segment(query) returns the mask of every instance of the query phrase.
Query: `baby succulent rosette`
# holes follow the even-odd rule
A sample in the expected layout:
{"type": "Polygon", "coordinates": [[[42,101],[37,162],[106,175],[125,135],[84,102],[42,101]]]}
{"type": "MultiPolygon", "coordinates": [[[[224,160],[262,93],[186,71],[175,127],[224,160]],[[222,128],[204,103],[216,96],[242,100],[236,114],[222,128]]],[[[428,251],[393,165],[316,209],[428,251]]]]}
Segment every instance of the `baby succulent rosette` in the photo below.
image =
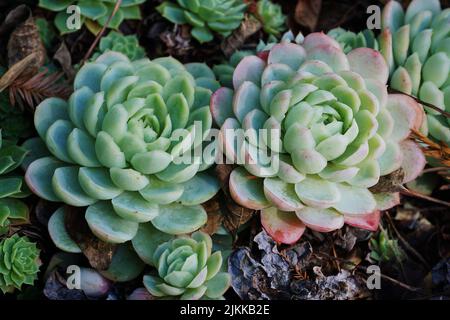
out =
{"type": "Polygon", "coordinates": [[[0,243],[0,289],[4,294],[13,292],[16,289],[21,289],[22,285],[25,284],[32,285],[37,278],[37,274],[40,266],[39,251],[35,243],[29,241],[27,237],[21,237],[16,234],[11,237],[3,239],[0,243]]]}
{"type": "Polygon", "coordinates": [[[156,8],[163,17],[176,24],[188,24],[192,26],[191,35],[201,43],[211,41],[214,37],[213,33],[215,32],[223,36],[228,36],[234,30],[239,27],[244,18],[244,14],[247,6],[242,0],[175,0],[173,1],[165,1],[156,8]]]}
{"type": "Polygon", "coordinates": [[[259,0],[256,5],[257,11],[256,9],[257,16],[260,20],[262,24],[262,27],[267,34],[275,36],[279,36],[281,32],[286,29],[286,17],[287,16],[283,15],[281,6],[272,2],[269,0],[259,0]]]}
{"type": "MultiPolygon", "coordinates": [[[[170,57],[131,61],[121,53],[108,51],[80,69],[74,80],[74,92],[68,101],[57,98],[46,99],[37,107],[34,118],[35,126],[40,138],[27,144],[34,146],[44,145],[51,155],[36,158],[27,168],[25,179],[31,190],[40,197],[49,201],[59,201],[75,207],[87,207],[85,217],[92,232],[102,240],[114,243],[122,243],[134,238],[138,230],[139,223],[151,222],[157,229],[169,234],[183,234],[193,232],[202,226],[207,220],[206,212],[200,204],[212,198],[219,189],[217,180],[205,171],[214,161],[203,158],[197,151],[202,148],[214,148],[214,142],[207,141],[212,122],[209,104],[211,93],[218,85],[211,69],[204,64],[194,63],[184,65],[170,57]]],[[[52,239],[63,248],[68,244],[60,229],[64,228],[64,218],[58,218],[49,226],[52,239]]]]}
{"type": "MultiPolygon", "coordinates": [[[[81,24],[85,23],[92,32],[97,33],[104,26],[111,15],[116,4],[116,0],[39,0],[39,6],[46,9],[57,12],[54,23],[61,34],[74,32],[80,30],[76,28],[69,28],[68,22],[74,23],[74,14],[79,13],[81,20],[81,24]]],[[[145,2],[145,0],[122,0],[119,8],[112,19],[108,24],[108,28],[117,29],[124,20],[129,19],[141,19],[141,15],[139,5],[145,2]]]]}
{"type": "Polygon", "coordinates": [[[23,172],[21,175],[14,172],[20,165],[26,156],[27,152],[24,148],[20,147],[8,140],[2,139],[2,132],[0,129],[0,235],[8,232],[10,226],[28,222],[29,216],[29,208],[20,199],[29,195],[29,191],[23,180],[23,172]]]}
{"type": "Polygon", "coordinates": [[[379,51],[378,42],[374,33],[372,30],[366,29],[362,31],[357,33],[338,27],[331,30],[326,34],[335,39],[340,45],[344,53],[348,54],[347,53],[356,48],[365,47],[371,48],[379,51]]]}
{"type": "Polygon", "coordinates": [[[114,51],[119,52],[124,54],[131,60],[136,60],[141,59],[145,57],[145,52],[144,48],[139,45],[138,39],[136,35],[124,35],[121,33],[112,31],[106,36],[101,38],[99,46],[99,52],[93,55],[93,61],[102,53],[109,51],[114,51]]]}
{"type": "Polygon", "coordinates": [[[144,284],[147,289],[154,297],[166,299],[175,298],[183,300],[216,299],[223,299],[223,295],[229,287],[231,283],[231,278],[229,274],[221,271],[223,261],[221,251],[216,251],[212,254],[212,242],[211,238],[208,234],[201,232],[196,232],[189,236],[178,237],[160,245],[154,250],[153,257],[157,271],[154,275],[144,275],[144,284]]]}
{"type": "Polygon", "coordinates": [[[372,230],[377,228],[380,211],[399,203],[399,193],[370,191],[381,178],[401,168],[404,175],[403,182],[411,181],[420,173],[426,162],[418,146],[408,138],[411,129],[420,127],[425,114],[418,103],[404,95],[388,95],[386,85],[389,73],[388,67],[380,53],[370,48],[358,48],[345,55],[336,41],[322,33],[312,33],[305,38],[302,45],[287,42],[274,45],[265,55],[244,57],[235,69],[233,76],[233,89],[222,87],[213,94],[210,106],[216,124],[220,126],[219,143],[228,162],[239,164],[231,174],[229,184],[231,195],[236,202],[245,207],[261,211],[262,225],[273,238],[283,243],[292,243],[298,240],[307,226],[313,230],[325,232],[341,228],[344,223],[372,230]]]}

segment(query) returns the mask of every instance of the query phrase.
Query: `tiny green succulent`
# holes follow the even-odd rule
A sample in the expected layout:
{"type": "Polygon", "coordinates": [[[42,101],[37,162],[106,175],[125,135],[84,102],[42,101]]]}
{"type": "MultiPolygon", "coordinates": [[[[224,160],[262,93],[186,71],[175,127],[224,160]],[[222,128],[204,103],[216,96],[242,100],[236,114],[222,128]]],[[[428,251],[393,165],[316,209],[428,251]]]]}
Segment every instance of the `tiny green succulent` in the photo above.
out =
{"type": "Polygon", "coordinates": [[[12,293],[16,288],[20,290],[23,284],[32,285],[37,278],[37,274],[39,270],[40,263],[39,256],[39,249],[37,248],[35,243],[29,241],[27,237],[21,237],[16,234],[11,237],[3,239],[0,243],[0,290],[4,293],[12,293]]]}
{"type": "Polygon", "coordinates": [[[99,50],[93,55],[92,60],[94,60],[101,54],[107,51],[113,51],[120,52],[124,54],[131,60],[137,60],[145,57],[145,52],[144,48],[139,45],[138,39],[136,35],[124,35],[121,33],[112,31],[106,36],[101,38],[99,46],[99,50]]]}
{"type": "Polygon", "coordinates": [[[377,184],[380,178],[400,169],[404,172],[404,183],[413,180],[425,166],[425,159],[419,147],[408,138],[412,128],[417,130],[422,124],[425,115],[420,105],[405,95],[387,93],[386,85],[389,69],[382,55],[373,49],[359,48],[345,54],[335,40],[322,33],[312,33],[305,38],[299,37],[300,44],[287,41],[270,46],[270,50],[242,58],[234,70],[232,77],[232,88],[222,87],[213,94],[210,106],[214,120],[221,129],[218,141],[228,161],[239,165],[231,172],[229,183],[231,196],[239,204],[250,209],[261,210],[261,222],[266,231],[279,242],[292,243],[299,239],[306,226],[317,231],[327,232],[341,228],[344,223],[373,230],[378,227],[379,211],[398,204],[399,194],[374,192],[370,188],[377,184]]]}
{"type": "Polygon", "coordinates": [[[156,8],[163,17],[176,24],[188,24],[192,26],[191,35],[201,43],[210,41],[214,38],[213,31],[223,36],[228,36],[234,30],[239,27],[244,17],[244,13],[247,6],[242,0],[178,0],[174,1],[165,1],[156,8]]]}
{"type": "Polygon", "coordinates": [[[277,36],[286,29],[286,16],[282,14],[282,10],[281,5],[272,3],[270,0],[259,0],[256,5],[257,7],[257,15],[260,20],[262,24],[262,27],[265,32],[270,35],[277,36]]]}
{"type": "Polygon", "coordinates": [[[201,232],[195,232],[190,237],[186,236],[175,238],[158,246],[154,252],[153,259],[157,272],[155,275],[144,275],[144,284],[148,291],[154,296],[160,298],[178,298],[184,300],[213,299],[220,299],[229,287],[231,283],[231,279],[229,274],[225,272],[221,272],[223,261],[221,251],[212,252],[212,240],[208,234],[201,232]]]}
{"type": "MultiPolygon", "coordinates": [[[[346,50],[359,46],[365,46],[374,48],[380,51],[389,65],[390,79],[390,86],[402,92],[419,97],[423,101],[450,112],[450,8],[442,9],[439,0],[413,0],[405,11],[399,2],[391,0],[384,6],[382,14],[382,30],[378,39],[374,39],[371,32],[367,30],[357,35],[337,29],[330,31],[329,35],[334,37],[346,50]]],[[[425,107],[427,114],[428,133],[435,139],[450,145],[450,120],[441,115],[438,111],[425,107]]],[[[427,131],[424,126],[423,133],[427,131]]]]}
{"type": "Polygon", "coordinates": [[[14,144],[7,140],[2,139],[2,132],[0,129],[0,235],[6,233],[11,225],[23,223],[28,221],[29,211],[28,206],[18,199],[29,195],[28,191],[21,175],[14,174],[14,170],[21,164],[27,153],[25,149],[14,144]]]}
{"type": "Polygon", "coordinates": [[[389,262],[393,261],[396,262],[400,262],[404,260],[406,256],[402,248],[398,245],[398,240],[390,239],[387,230],[381,229],[377,236],[372,237],[369,242],[369,246],[371,250],[369,258],[377,262],[389,262]]]}
{"type": "MultiPolygon", "coordinates": [[[[116,0],[39,0],[39,6],[46,9],[57,12],[54,23],[61,34],[69,33],[77,31],[77,28],[68,28],[68,22],[74,22],[74,15],[79,14],[81,24],[85,23],[92,32],[96,33],[101,29],[97,26],[103,27],[113,12],[116,0]],[[72,10],[71,6],[74,6],[72,10]]],[[[130,19],[140,19],[141,15],[139,5],[146,1],[144,0],[123,0],[118,10],[107,27],[114,29],[118,29],[123,20],[130,19]]]]}
{"type": "Polygon", "coordinates": [[[357,33],[349,31],[339,27],[331,30],[326,34],[338,41],[342,48],[345,54],[356,48],[365,47],[371,48],[377,50],[379,50],[377,41],[375,35],[372,30],[367,29],[357,33]]]}
{"type": "MultiPolygon", "coordinates": [[[[41,145],[48,150],[46,156],[38,156],[27,168],[25,179],[31,190],[43,199],[60,202],[79,207],[87,207],[85,217],[93,233],[103,240],[115,243],[122,243],[134,239],[140,223],[151,222],[157,229],[170,234],[183,234],[193,232],[202,226],[207,220],[206,212],[200,204],[212,198],[219,189],[218,181],[206,171],[215,161],[201,158],[208,153],[195,153],[206,145],[212,147],[216,144],[207,140],[212,124],[212,118],[209,107],[210,95],[219,86],[211,69],[204,64],[198,63],[183,64],[170,57],[163,57],[152,60],[146,59],[131,61],[122,53],[107,51],[80,69],[74,80],[74,92],[68,101],[57,98],[46,99],[36,109],[33,122],[40,137],[29,145],[41,145]]],[[[65,225],[62,218],[48,225],[56,245],[65,248],[67,238],[61,230],[65,225]]]]}

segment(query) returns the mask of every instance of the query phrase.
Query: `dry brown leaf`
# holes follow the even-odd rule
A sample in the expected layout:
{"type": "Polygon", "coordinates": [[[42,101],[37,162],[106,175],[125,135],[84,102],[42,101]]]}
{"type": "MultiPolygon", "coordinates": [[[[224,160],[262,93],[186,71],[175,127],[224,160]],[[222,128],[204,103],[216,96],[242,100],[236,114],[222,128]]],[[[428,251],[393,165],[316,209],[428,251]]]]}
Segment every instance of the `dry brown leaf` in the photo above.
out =
{"type": "Polygon", "coordinates": [[[231,198],[228,185],[229,181],[229,177],[234,167],[232,165],[222,164],[218,164],[215,169],[219,182],[223,191],[223,196],[220,203],[225,205],[222,209],[223,219],[223,226],[231,233],[235,233],[239,227],[247,222],[252,218],[255,211],[251,209],[245,208],[239,205],[231,198]]]}
{"type": "Polygon", "coordinates": [[[7,72],[0,78],[0,92],[1,92],[12,84],[23,72],[25,70],[34,62],[38,55],[39,54],[35,52],[30,54],[26,57],[9,68],[7,72]]]}
{"type": "Polygon", "coordinates": [[[11,34],[8,43],[8,63],[10,67],[27,57],[32,53],[36,53],[33,60],[30,63],[27,68],[21,75],[21,77],[31,76],[37,73],[40,67],[44,65],[46,57],[46,51],[41,39],[39,32],[33,17],[31,15],[26,21],[16,27],[16,28],[11,34]]]}
{"type": "Polygon", "coordinates": [[[218,196],[215,196],[215,197],[203,204],[202,205],[207,213],[208,217],[206,225],[201,229],[202,231],[211,235],[215,234],[218,230],[222,223],[224,216],[221,211],[220,204],[220,200],[218,196]]]}
{"type": "Polygon", "coordinates": [[[72,82],[75,76],[76,72],[73,67],[72,64],[72,58],[70,52],[67,47],[64,41],[63,40],[60,46],[52,58],[60,64],[69,82],[72,82]]]}
{"type": "Polygon", "coordinates": [[[387,175],[381,177],[376,185],[370,188],[370,191],[374,193],[389,192],[397,192],[403,190],[402,185],[402,183],[404,179],[404,172],[401,168],[387,175]]]}
{"type": "Polygon", "coordinates": [[[302,26],[309,28],[310,31],[315,31],[319,18],[322,4],[322,0],[298,0],[297,5],[295,11],[295,21],[302,26]]]}
{"type": "Polygon", "coordinates": [[[231,35],[223,40],[221,44],[221,48],[223,52],[226,57],[230,57],[235,51],[242,47],[246,40],[248,38],[257,32],[263,27],[260,21],[252,15],[246,15],[239,28],[234,31],[231,35]]]}
{"type": "Polygon", "coordinates": [[[83,210],[75,207],[65,206],[66,213],[65,224],[67,230],[70,236],[78,245],[89,261],[90,265],[97,270],[106,270],[109,266],[112,260],[113,255],[116,248],[114,244],[103,242],[92,233],[85,219],[83,210]]]}

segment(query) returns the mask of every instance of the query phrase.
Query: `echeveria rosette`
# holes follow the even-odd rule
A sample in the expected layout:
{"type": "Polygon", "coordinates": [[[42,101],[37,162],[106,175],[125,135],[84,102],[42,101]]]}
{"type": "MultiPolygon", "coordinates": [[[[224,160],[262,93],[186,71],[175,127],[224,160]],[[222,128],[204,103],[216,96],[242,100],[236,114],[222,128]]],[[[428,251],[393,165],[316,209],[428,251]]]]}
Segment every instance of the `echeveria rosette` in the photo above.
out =
{"type": "Polygon", "coordinates": [[[206,212],[200,204],[210,199],[219,189],[217,181],[205,171],[214,162],[200,160],[194,152],[205,144],[212,145],[207,140],[212,123],[209,102],[212,91],[218,87],[212,70],[204,64],[192,63],[185,65],[170,57],[164,57],[153,60],[144,59],[131,62],[124,54],[108,51],[80,69],[74,80],[74,92],[67,102],[58,98],[45,99],[36,109],[34,123],[40,138],[32,144],[45,144],[52,156],[41,156],[28,165],[25,179],[31,190],[41,198],[51,201],[60,201],[75,207],[87,207],[85,217],[93,233],[105,241],[120,243],[130,240],[136,235],[140,223],[151,222],[157,229],[170,234],[183,234],[193,232],[203,225],[207,219],[206,212]]]}
{"type": "Polygon", "coordinates": [[[223,151],[229,161],[240,164],[231,174],[229,183],[231,195],[236,202],[245,207],[261,211],[262,224],[269,234],[278,241],[285,243],[294,243],[302,234],[306,225],[314,230],[326,232],[341,228],[345,223],[373,230],[378,226],[379,212],[398,203],[399,197],[397,193],[372,193],[369,188],[377,184],[380,178],[400,169],[404,172],[404,182],[411,181],[420,173],[425,164],[425,159],[418,146],[408,139],[411,129],[421,127],[424,115],[423,110],[414,100],[404,95],[388,95],[386,85],[389,73],[387,65],[379,52],[368,48],[356,49],[345,55],[337,42],[322,33],[314,33],[307,36],[302,45],[291,43],[275,44],[263,57],[249,56],[243,58],[233,73],[233,89],[222,87],[213,94],[210,107],[216,124],[222,128],[219,138],[223,151]],[[272,129],[273,133],[258,140],[259,129],[272,129]],[[237,139],[232,135],[240,130],[245,129],[245,140],[237,139]],[[263,153],[267,145],[270,153],[263,153]]]}
{"type": "Polygon", "coordinates": [[[153,257],[157,271],[154,275],[144,275],[144,284],[148,291],[155,297],[165,299],[197,300],[202,299],[223,299],[223,295],[229,287],[231,283],[231,279],[229,274],[221,271],[223,261],[221,251],[216,251],[212,254],[212,240],[208,234],[201,232],[196,232],[189,236],[179,237],[163,243],[154,250],[153,257]]]}
{"type": "Polygon", "coordinates": [[[35,243],[29,241],[27,237],[21,237],[16,234],[11,237],[3,239],[0,243],[0,290],[4,293],[12,293],[16,289],[21,289],[22,285],[25,284],[32,285],[37,278],[37,274],[40,266],[39,251],[35,243]]]}
{"type": "Polygon", "coordinates": [[[0,235],[6,233],[8,230],[10,225],[20,224],[28,221],[29,214],[29,210],[27,205],[23,203],[20,199],[29,195],[29,192],[23,180],[23,174],[17,174],[15,170],[19,167],[28,152],[24,148],[20,147],[8,140],[2,139],[2,132],[0,129],[0,235]]]}
{"type": "MultiPolygon", "coordinates": [[[[383,30],[379,40],[381,51],[389,64],[391,72],[390,87],[418,97],[423,101],[444,109],[448,112],[450,111],[450,8],[442,10],[439,0],[413,0],[405,12],[399,3],[394,1],[389,1],[383,9],[382,18],[383,30]]],[[[450,145],[450,120],[435,110],[426,107],[429,134],[435,139],[450,145]]]]}
{"type": "Polygon", "coordinates": [[[161,15],[173,23],[178,24],[188,24],[192,26],[191,35],[201,43],[208,42],[214,38],[214,32],[224,36],[230,35],[232,31],[239,27],[244,18],[244,14],[247,6],[242,0],[176,0],[172,1],[165,1],[156,8],[161,14],[161,15]]]}
{"type": "Polygon", "coordinates": [[[263,30],[269,35],[278,36],[286,29],[286,17],[287,16],[283,15],[281,6],[272,2],[269,0],[259,0],[256,5],[256,11],[258,19],[261,21],[263,30]]]}
{"type": "MultiPolygon", "coordinates": [[[[450,8],[442,10],[439,0],[413,0],[405,11],[399,2],[390,0],[384,7],[382,13],[382,30],[377,40],[373,38],[373,34],[369,29],[357,34],[338,28],[329,32],[341,45],[346,51],[358,47],[370,47],[380,51],[389,65],[390,75],[390,86],[402,92],[419,97],[423,101],[429,103],[450,112],[450,8]]],[[[429,108],[425,108],[427,115],[427,127],[422,127],[422,132],[427,133],[427,128],[431,137],[450,145],[450,121],[438,112],[429,108]]]]}
{"type": "Polygon", "coordinates": [[[139,45],[138,39],[136,35],[124,35],[121,33],[112,31],[106,36],[101,38],[99,46],[99,50],[93,56],[93,61],[102,53],[109,51],[114,51],[119,52],[124,54],[131,60],[136,60],[144,58],[146,54],[144,48],[139,45]]]}
{"type": "MultiPolygon", "coordinates": [[[[70,14],[66,12],[68,8],[73,5],[77,6],[80,9],[81,23],[85,23],[91,31],[96,32],[105,25],[108,19],[111,15],[117,0],[39,0],[39,6],[48,10],[57,12],[55,19],[55,25],[62,34],[78,31],[75,29],[69,29],[67,25],[68,18],[76,12],[72,11],[70,14]],[[100,27],[94,25],[96,22],[100,27]]],[[[141,15],[139,5],[145,2],[145,0],[122,0],[122,1],[118,10],[108,25],[108,28],[114,29],[118,29],[121,23],[128,19],[133,20],[141,19],[141,15]]]]}

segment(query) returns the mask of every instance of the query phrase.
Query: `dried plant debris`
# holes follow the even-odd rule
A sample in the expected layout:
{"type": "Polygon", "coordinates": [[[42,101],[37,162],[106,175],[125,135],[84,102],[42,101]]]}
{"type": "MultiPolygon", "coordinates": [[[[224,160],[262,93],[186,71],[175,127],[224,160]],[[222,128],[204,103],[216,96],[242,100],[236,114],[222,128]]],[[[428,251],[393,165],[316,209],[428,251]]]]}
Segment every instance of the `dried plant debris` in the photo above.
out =
{"type": "Polygon", "coordinates": [[[268,236],[266,232],[262,230],[254,239],[258,246],[258,254],[253,254],[249,247],[243,247],[236,250],[231,254],[229,262],[229,271],[232,275],[232,286],[236,293],[243,299],[266,299],[270,300],[285,299],[296,299],[319,300],[327,299],[346,300],[365,298],[370,296],[365,281],[362,277],[343,270],[335,275],[325,276],[322,272],[321,267],[317,265],[313,266],[315,260],[311,244],[305,240],[291,247],[279,251],[275,242],[268,236]],[[310,278],[306,273],[312,269],[314,276],[310,278]]]}

